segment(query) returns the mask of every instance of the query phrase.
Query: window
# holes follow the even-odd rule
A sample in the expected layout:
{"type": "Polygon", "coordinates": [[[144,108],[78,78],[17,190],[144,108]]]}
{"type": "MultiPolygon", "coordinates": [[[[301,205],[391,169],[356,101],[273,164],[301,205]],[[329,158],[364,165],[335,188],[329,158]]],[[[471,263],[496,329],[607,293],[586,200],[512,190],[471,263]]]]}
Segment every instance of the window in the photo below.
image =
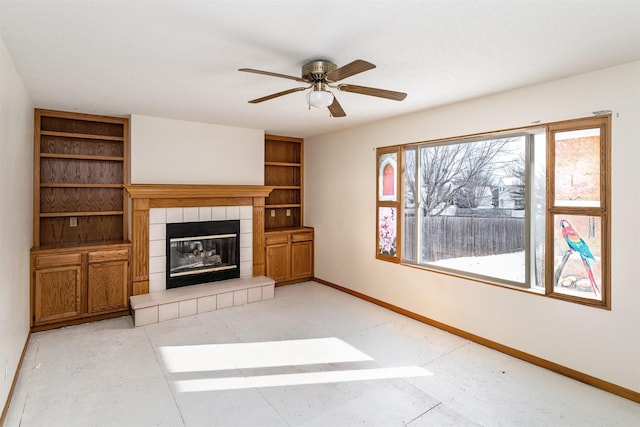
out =
{"type": "Polygon", "coordinates": [[[399,199],[398,192],[399,170],[398,163],[400,156],[400,147],[391,147],[377,150],[377,173],[378,177],[377,184],[378,189],[377,206],[377,240],[376,258],[394,262],[400,262],[398,243],[400,232],[398,217],[399,213],[399,199]]]}
{"type": "Polygon", "coordinates": [[[609,128],[610,116],[565,123],[553,124],[548,127],[549,149],[549,166],[548,171],[549,183],[547,217],[546,264],[551,267],[547,272],[546,283],[546,293],[560,298],[579,301],[587,299],[594,303],[610,307],[609,252],[609,184],[610,180],[609,153],[609,128]]]}
{"type": "Polygon", "coordinates": [[[412,144],[400,148],[388,147],[378,151],[379,186],[378,213],[379,254],[385,230],[393,228],[394,256],[404,263],[491,283],[524,289],[551,296],[597,306],[609,307],[608,252],[608,224],[607,205],[609,130],[610,115],[481,136],[412,144]],[[384,156],[399,150],[402,167],[399,189],[401,196],[397,202],[383,204],[385,172],[384,156]]]}

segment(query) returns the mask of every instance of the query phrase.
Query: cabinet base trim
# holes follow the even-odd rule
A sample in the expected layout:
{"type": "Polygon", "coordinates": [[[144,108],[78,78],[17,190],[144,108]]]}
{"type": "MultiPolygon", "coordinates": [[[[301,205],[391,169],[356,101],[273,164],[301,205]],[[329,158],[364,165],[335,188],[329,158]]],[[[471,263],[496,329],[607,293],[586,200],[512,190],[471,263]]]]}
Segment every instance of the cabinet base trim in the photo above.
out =
{"type": "Polygon", "coordinates": [[[86,323],[102,320],[125,316],[130,314],[129,308],[114,312],[97,315],[88,315],[87,317],[77,318],[72,319],[58,322],[39,325],[32,325],[30,331],[33,332],[37,332],[71,326],[86,323]]]}

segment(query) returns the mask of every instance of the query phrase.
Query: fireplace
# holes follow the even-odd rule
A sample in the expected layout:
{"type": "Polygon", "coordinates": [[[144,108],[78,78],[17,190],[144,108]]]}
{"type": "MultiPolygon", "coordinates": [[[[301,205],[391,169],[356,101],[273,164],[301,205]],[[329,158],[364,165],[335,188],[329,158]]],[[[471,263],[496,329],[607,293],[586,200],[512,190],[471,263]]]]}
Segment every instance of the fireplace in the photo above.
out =
{"type": "Polygon", "coordinates": [[[240,220],[224,220],[220,221],[212,221],[177,223],[166,223],[166,289],[190,285],[231,279],[240,277],[240,220]]]}

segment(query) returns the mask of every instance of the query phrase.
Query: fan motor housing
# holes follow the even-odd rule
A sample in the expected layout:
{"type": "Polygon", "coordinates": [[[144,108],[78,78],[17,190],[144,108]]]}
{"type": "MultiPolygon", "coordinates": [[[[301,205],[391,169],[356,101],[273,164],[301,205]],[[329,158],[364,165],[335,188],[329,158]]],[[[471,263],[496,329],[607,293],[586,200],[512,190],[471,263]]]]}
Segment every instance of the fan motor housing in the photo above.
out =
{"type": "Polygon", "coordinates": [[[326,74],[337,69],[337,65],[329,61],[323,60],[317,60],[304,64],[302,68],[302,78],[311,81],[323,81],[326,74]]]}

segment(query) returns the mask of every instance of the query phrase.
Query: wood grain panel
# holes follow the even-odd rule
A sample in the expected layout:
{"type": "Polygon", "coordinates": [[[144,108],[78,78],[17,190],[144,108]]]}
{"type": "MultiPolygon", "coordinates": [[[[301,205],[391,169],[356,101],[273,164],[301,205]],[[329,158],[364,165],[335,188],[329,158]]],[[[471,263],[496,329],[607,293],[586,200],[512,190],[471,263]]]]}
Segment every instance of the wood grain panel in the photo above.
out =
{"type": "Polygon", "coordinates": [[[290,259],[290,246],[287,244],[279,244],[275,245],[266,246],[266,276],[276,281],[283,281],[288,279],[290,275],[289,269],[290,259]]]}
{"type": "Polygon", "coordinates": [[[149,293],[149,281],[147,280],[145,281],[138,281],[133,283],[133,290],[132,295],[138,295],[145,294],[149,293]]]}
{"type": "Polygon", "coordinates": [[[148,281],[149,276],[149,210],[135,210],[135,205],[132,217],[132,233],[133,255],[133,273],[133,282],[148,281]]]}
{"type": "Polygon", "coordinates": [[[313,277],[313,241],[303,241],[301,242],[293,243],[291,246],[291,279],[305,278],[309,278],[313,277]]]}
{"type": "Polygon", "coordinates": [[[54,153],[72,155],[90,155],[97,156],[120,157],[124,157],[124,144],[120,141],[109,141],[91,140],[79,138],[74,138],[59,136],[41,135],[40,150],[43,153],[54,153]]]}
{"type": "Polygon", "coordinates": [[[301,186],[301,172],[299,167],[265,165],[265,182],[269,183],[269,185],[280,186],[301,186]]]}
{"type": "Polygon", "coordinates": [[[265,139],[265,160],[274,162],[293,163],[301,163],[300,146],[302,140],[290,141],[277,140],[268,136],[265,139]]]}
{"type": "Polygon", "coordinates": [[[35,322],[44,322],[58,320],[76,316],[80,314],[81,310],[81,266],[76,266],[78,265],[35,270],[35,294],[34,298],[35,302],[35,322]]]}
{"type": "Polygon", "coordinates": [[[265,210],[266,210],[265,221],[265,229],[270,230],[288,228],[299,227],[301,222],[300,208],[296,207],[286,208],[272,208],[266,205],[265,210]],[[286,216],[287,208],[290,212],[290,216],[286,216]],[[270,215],[272,210],[274,211],[274,216],[270,215]]]}
{"type": "Polygon", "coordinates": [[[289,234],[287,233],[279,233],[275,234],[270,234],[266,235],[265,240],[267,246],[282,243],[288,243],[289,241],[289,234]]]}
{"type": "Polygon", "coordinates": [[[150,208],[175,207],[190,207],[213,206],[244,206],[251,205],[252,198],[248,197],[217,197],[213,198],[183,198],[155,199],[149,199],[150,208]]]}
{"type": "Polygon", "coordinates": [[[40,195],[40,213],[69,212],[123,211],[123,190],[120,188],[54,188],[47,187],[41,188],[40,195]]]}
{"type": "Polygon", "coordinates": [[[122,184],[123,180],[123,162],[111,161],[70,159],[48,158],[40,158],[40,183],[47,183],[92,184],[122,184]]]}
{"type": "Polygon", "coordinates": [[[252,209],[253,220],[253,276],[261,276],[265,274],[266,262],[265,257],[264,234],[264,198],[258,197],[253,199],[253,211],[252,209]]]}
{"type": "Polygon", "coordinates": [[[81,253],[64,253],[62,254],[39,255],[35,257],[35,268],[42,269],[48,267],[54,266],[71,265],[80,265],[82,261],[81,253]]]}
{"type": "Polygon", "coordinates": [[[298,187],[297,189],[274,189],[269,196],[265,201],[266,205],[294,204],[300,204],[301,200],[301,195],[298,187]]]}
{"type": "Polygon", "coordinates": [[[177,184],[173,185],[167,184],[134,184],[125,186],[125,187],[133,199],[200,199],[234,197],[267,197],[273,188],[268,186],[246,185],[199,185],[177,184]]]}
{"type": "Polygon", "coordinates": [[[40,225],[40,244],[44,246],[61,245],[75,243],[106,242],[124,240],[122,235],[123,229],[122,223],[123,219],[122,215],[102,215],[98,216],[93,216],[77,217],[77,227],[71,227],[69,218],[63,217],[41,218],[40,225]]]}
{"type": "MultiPolygon", "coordinates": [[[[34,142],[33,151],[34,158],[32,182],[33,180],[33,228],[32,232],[33,240],[33,247],[40,247],[40,220],[39,216],[40,202],[40,163],[39,159],[41,132],[40,134],[41,122],[41,116],[38,110],[34,110],[34,142]]],[[[33,305],[31,314],[33,315],[33,305]]]]}
{"type": "Polygon", "coordinates": [[[109,136],[120,137],[124,136],[123,132],[122,121],[127,119],[118,119],[117,117],[115,122],[110,122],[105,119],[109,119],[113,120],[115,118],[107,118],[103,116],[95,116],[95,121],[88,115],[83,115],[83,120],[80,120],[78,115],[70,115],[66,118],[52,112],[44,112],[48,115],[42,116],[41,125],[42,130],[58,132],[104,135],[109,136]]]}
{"type": "Polygon", "coordinates": [[[128,262],[125,260],[91,264],[91,262],[88,267],[88,293],[87,297],[88,305],[88,313],[93,313],[126,308],[128,304],[127,286],[128,280],[128,262]]]}
{"type": "Polygon", "coordinates": [[[313,240],[313,231],[306,231],[304,232],[296,232],[292,233],[292,237],[291,238],[292,242],[311,241],[313,240]]]}
{"type": "Polygon", "coordinates": [[[91,263],[104,262],[115,261],[128,260],[129,256],[129,249],[115,249],[113,250],[102,250],[88,253],[88,262],[91,263]]]}

